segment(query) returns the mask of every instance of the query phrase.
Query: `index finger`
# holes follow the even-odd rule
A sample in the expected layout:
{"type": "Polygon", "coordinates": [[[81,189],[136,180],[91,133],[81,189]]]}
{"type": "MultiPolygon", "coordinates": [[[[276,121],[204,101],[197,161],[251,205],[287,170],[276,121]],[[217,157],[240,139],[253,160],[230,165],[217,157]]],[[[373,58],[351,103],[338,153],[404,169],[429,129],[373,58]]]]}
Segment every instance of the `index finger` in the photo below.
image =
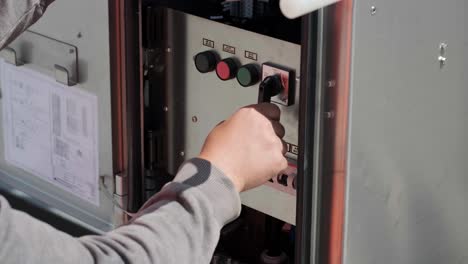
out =
{"type": "Polygon", "coordinates": [[[271,120],[278,121],[280,121],[280,118],[281,112],[278,106],[274,104],[270,103],[262,103],[250,106],[255,109],[266,117],[271,120]]]}

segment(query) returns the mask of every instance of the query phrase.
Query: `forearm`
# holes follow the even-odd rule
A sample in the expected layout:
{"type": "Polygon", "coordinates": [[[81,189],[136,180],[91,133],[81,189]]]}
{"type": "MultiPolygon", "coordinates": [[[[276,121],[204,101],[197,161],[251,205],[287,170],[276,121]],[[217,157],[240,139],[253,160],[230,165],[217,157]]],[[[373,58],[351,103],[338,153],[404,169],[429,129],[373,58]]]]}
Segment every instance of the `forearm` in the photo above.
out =
{"type": "Polygon", "coordinates": [[[142,216],[137,218],[130,224],[116,229],[103,236],[87,236],[79,239],[75,239],[23,214],[4,207],[5,201],[1,201],[0,216],[0,241],[4,242],[0,250],[0,258],[3,263],[164,263],[209,263],[219,237],[220,230],[223,225],[237,217],[240,211],[240,202],[239,197],[232,184],[223,174],[205,161],[196,159],[184,165],[173,183],[169,184],[157,195],[151,199],[150,205],[145,208],[142,216]]]}
{"type": "Polygon", "coordinates": [[[44,13],[48,5],[55,0],[0,0],[0,50],[6,46],[30,26],[36,22],[44,13]]]}

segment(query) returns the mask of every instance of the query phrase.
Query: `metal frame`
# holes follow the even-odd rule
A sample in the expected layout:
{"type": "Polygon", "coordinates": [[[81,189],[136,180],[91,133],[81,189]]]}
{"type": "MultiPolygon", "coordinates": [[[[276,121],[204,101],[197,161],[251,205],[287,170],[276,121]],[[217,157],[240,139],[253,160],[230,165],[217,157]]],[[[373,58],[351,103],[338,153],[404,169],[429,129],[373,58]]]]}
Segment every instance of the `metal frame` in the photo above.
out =
{"type": "Polygon", "coordinates": [[[302,20],[302,47],[300,107],[299,130],[299,149],[298,172],[298,180],[296,219],[297,232],[296,235],[296,254],[295,259],[297,264],[318,263],[319,233],[318,234],[319,218],[321,172],[321,139],[323,103],[323,97],[321,69],[321,51],[323,48],[322,42],[323,30],[323,10],[317,13],[306,15],[302,20]]]}
{"type": "Polygon", "coordinates": [[[343,0],[337,4],[322,9],[317,12],[315,22],[312,15],[304,16],[303,21],[303,38],[302,42],[303,58],[301,91],[300,142],[300,153],[298,177],[298,186],[296,250],[296,263],[342,263],[345,203],[347,148],[348,113],[350,82],[352,16],[353,0],[343,0]],[[316,23],[315,32],[312,23],[316,23]]]}
{"type": "MultiPolygon", "coordinates": [[[[135,212],[142,205],[143,163],[143,159],[142,112],[142,93],[140,69],[142,55],[139,47],[141,35],[139,31],[139,14],[134,10],[140,10],[141,1],[118,0],[109,2],[110,13],[114,14],[110,22],[111,30],[110,42],[116,45],[111,45],[112,97],[113,123],[113,140],[114,148],[113,152],[114,170],[123,183],[115,194],[125,198],[123,209],[135,212]]],[[[126,222],[125,214],[120,221],[126,222]]]]}

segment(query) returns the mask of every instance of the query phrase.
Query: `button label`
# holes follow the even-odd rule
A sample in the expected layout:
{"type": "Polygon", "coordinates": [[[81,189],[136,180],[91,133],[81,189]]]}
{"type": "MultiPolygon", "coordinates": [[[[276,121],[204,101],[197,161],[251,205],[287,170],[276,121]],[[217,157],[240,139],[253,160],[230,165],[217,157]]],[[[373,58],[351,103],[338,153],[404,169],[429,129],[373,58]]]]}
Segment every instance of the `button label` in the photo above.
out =
{"type": "Polygon", "coordinates": [[[235,47],[224,44],[223,45],[223,51],[226,52],[233,54],[235,54],[236,49],[235,47]]]}
{"type": "Polygon", "coordinates": [[[249,51],[246,50],[244,53],[245,58],[246,58],[257,61],[258,58],[257,53],[256,53],[249,51]]]}
{"type": "Polygon", "coordinates": [[[294,144],[288,143],[286,141],[286,144],[287,152],[292,154],[297,155],[299,154],[299,149],[297,145],[292,145],[294,144]]]}
{"type": "Polygon", "coordinates": [[[204,38],[203,39],[203,45],[211,48],[214,48],[214,41],[204,38]]]}

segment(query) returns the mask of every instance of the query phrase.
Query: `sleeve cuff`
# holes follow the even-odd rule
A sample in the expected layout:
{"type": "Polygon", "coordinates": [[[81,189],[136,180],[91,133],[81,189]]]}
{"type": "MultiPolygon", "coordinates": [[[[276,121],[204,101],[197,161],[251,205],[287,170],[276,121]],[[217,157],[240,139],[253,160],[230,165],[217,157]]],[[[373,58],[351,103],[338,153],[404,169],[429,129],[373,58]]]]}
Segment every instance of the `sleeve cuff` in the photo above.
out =
{"type": "Polygon", "coordinates": [[[216,219],[217,218],[218,222],[224,225],[234,220],[240,215],[241,207],[240,197],[233,184],[229,178],[220,170],[206,160],[198,158],[194,158],[185,162],[179,170],[176,177],[173,182],[177,182],[198,188],[212,203],[216,219]]]}

